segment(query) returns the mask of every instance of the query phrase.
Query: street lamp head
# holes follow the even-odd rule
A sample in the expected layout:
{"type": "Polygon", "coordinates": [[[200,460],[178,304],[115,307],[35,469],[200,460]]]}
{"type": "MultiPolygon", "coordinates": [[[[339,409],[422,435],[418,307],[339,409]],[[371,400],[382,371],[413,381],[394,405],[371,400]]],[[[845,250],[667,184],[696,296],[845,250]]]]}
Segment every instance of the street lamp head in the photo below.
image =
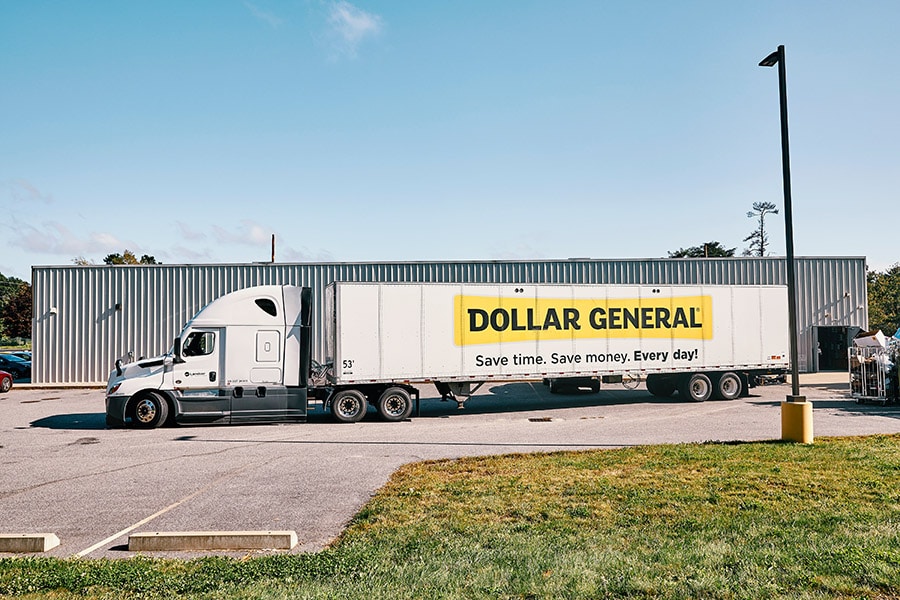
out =
{"type": "Polygon", "coordinates": [[[780,52],[777,50],[773,52],[765,58],[759,63],[759,66],[766,67],[772,67],[776,65],[779,61],[780,56],[780,52]]]}

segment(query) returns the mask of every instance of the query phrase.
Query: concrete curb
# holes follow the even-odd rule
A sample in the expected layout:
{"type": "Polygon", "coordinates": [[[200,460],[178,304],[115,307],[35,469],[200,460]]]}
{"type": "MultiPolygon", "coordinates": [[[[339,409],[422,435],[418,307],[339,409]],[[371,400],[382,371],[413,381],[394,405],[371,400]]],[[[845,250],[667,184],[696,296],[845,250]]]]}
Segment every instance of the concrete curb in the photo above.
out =
{"type": "Polygon", "coordinates": [[[296,531],[198,531],[196,532],[148,532],[129,535],[128,549],[133,552],[189,550],[198,551],[223,550],[291,550],[298,542],[296,531]]]}
{"type": "Polygon", "coordinates": [[[56,534],[52,533],[26,533],[24,534],[0,534],[0,553],[30,553],[45,552],[60,545],[60,541],[56,534]]]}

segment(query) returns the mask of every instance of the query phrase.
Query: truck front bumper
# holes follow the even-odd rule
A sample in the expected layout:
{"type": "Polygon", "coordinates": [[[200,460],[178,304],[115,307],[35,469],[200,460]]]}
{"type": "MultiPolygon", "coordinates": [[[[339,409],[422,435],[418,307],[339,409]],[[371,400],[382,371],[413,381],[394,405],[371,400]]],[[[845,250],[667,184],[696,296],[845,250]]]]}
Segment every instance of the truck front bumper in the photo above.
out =
{"type": "Polygon", "coordinates": [[[106,396],[106,423],[108,427],[124,426],[126,422],[126,416],[125,412],[129,396],[106,396]]]}

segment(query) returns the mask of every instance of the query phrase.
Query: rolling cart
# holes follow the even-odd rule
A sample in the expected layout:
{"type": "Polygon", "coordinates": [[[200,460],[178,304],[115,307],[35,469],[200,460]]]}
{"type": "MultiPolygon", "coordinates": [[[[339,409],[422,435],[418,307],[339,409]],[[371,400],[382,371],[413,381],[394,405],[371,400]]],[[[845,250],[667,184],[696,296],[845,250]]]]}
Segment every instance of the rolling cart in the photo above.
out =
{"type": "Polygon", "coordinates": [[[852,347],[848,349],[851,396],[856,399],[858,403],[869,403],[885,405],[898,402],[898,373],[897,364],[900,357],[900,340],[890,340],[885,347],[872,346],[862,347],[852,347]]]}

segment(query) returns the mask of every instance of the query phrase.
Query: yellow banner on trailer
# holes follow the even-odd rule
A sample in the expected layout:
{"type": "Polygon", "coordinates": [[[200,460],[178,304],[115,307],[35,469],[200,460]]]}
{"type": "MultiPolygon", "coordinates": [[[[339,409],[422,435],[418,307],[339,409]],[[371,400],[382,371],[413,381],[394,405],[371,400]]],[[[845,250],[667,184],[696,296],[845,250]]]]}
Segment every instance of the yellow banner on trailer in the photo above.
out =
{"type": "Polygon", "coordinates": [[[710,340],[713,335],[712,297],[708,295],[656,298],[579,299],[517,298],[486,296],[457,295],[455,299],[455,342],[457,346],[554,339],[640,338],[710,340]]]}

